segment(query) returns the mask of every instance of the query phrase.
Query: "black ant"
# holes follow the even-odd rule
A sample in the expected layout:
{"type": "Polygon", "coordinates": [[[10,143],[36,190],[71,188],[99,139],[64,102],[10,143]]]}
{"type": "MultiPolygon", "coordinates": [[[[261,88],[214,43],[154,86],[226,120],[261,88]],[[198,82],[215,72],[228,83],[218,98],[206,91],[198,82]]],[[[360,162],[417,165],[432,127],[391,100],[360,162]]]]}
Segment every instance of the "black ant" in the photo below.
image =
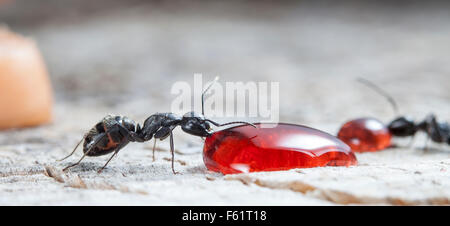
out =
{"type": "Polygon", "coordinates": [[[99,156],[114,152],[107,162],[97,173],[101,173],[115,155],[125,146],[130,142],[145,142],[154,139],[153,152],[153,161],[154,159],[154,152],[157,139],[163,140],[170,136],[170,147],[172,158],[171,160],[173,173],[176,174],[174,167],[174,146],[172,130],[179,125],[183,131],[194,136],[205,137],[212,136],[210,123],[215,126],[219,127],[237,123],[242,124],[247,124],[256,127],[252,124],[247,122],[238,121],[220,124],[204,117],[204,95],[218,79],[217,77],[205,90],[202,94],[202,114],[198,114],[194,112],[188,112],[181,117],[172,113],[157,113],[152,115],[145,120],[142,127],[127,117],[123,116],[117,116],[109,115],[105,117],[92,128],[80,141],[69,155],[58,161],[61,161],[73,155],[80,143],[84,140],[83,149],[84,154],[77,162],[64,168],[63,171],[79,164],[85,156],[99,156]]]}
{"type": "MultiPolygon", "coordinates": [[[[402,137],[407,137],[409,136],[414,137],[417,132],[422,131],[427,134],[427,141],[430,139],[437,143],[446,143],[450,145],[450,125],[446,122],[438,122],[436,116],[433,114],[428,114],[424,120],[418,123],[416,123],[411,119],[404,116],[400,116],[396,118],[389,123],[387,127],[393,136],[402,137]]],[[[367,80],[360,78],[357,80],[362,83],[371,88],[387,99],[393,107],[396,114],[398,114],[398,108],[396,103],[394,99],[385,92],[379,87],[373,83],[367,80]]],[[[426,143],[424,149],[427,150],[427,142],[426,143]]]]}

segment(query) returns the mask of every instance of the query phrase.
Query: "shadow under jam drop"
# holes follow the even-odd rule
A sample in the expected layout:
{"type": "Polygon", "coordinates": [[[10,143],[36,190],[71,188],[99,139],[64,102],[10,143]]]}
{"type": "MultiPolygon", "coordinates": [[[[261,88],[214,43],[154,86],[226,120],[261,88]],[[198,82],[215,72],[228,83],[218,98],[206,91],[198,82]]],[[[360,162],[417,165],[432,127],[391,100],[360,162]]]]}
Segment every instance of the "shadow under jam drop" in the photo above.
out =
{"type": "Polygon", "coordinates": [[[357,160],[350,147],[335,137],[324,132],[311,128],[299,125],[279,123],[256,123],[257,128],[247,125],[235,127],[216,132],[211,136],[206,138],[203,153],[203,159],[206,167],[210,170],[227,174],[252,172],[263,171],[270,171],[287,170],[295,168],[305,168],[327,166],[348,166],[357,164],[357,160]]]}
{"type": "Polygon", "coordinates": [[[359,152],[371,152],[385,149],[391,145],[391,134],[387,127],[383,123],[376,119],[372,118],[360,118],[348,122],[344,124],[338,133],[337,137],[343,141],[351,147],[352,151],[359,152]]]}

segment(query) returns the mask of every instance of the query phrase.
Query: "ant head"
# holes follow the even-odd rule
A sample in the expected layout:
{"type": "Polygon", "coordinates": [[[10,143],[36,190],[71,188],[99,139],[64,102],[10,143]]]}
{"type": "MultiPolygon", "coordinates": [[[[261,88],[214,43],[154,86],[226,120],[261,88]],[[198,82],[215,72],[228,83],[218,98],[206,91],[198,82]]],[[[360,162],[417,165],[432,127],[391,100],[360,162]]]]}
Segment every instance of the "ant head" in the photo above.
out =
{"type": "Polygon", "coordinates": [[[183,131],[187,133],[195,136],[206,137],[212,135],[208,132],[210,131],[210,126],[204,116],[195,112],[189,112],[185,114],[184,114],[182,118],[181,123],[180,125],[183,131]]]}
{"type": "Polygon", "coordinates": [[[196,136],[206,137],[211,135],[210,130],[210,126],[204,116],[204,97],[207,92],[215,83],[218,79],[218,77],[216,77],[214,81],[210,83],[210,84],[202,93],[201,99],[202,101],[202,114],[197,114],[195,111],[189,112],[183,115],[180,125],[183,131],[189,134],[196,136]]]}
{"type": "Polygon", "coordinates": [[[395,136],[411,136],[415,134],[417,130],[417,128],[413,120],[410,119],[402,116],[393,120],[388,126],[389,131],[395,136]]]}

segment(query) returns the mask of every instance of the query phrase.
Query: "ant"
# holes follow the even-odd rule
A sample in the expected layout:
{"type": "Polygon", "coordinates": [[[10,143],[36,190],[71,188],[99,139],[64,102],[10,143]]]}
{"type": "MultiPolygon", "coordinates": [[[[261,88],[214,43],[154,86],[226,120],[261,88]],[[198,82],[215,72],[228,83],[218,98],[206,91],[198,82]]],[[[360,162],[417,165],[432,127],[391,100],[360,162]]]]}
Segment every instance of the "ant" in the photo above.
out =
{"type": "Polygon", "coordinates": [[[156,142],[156,139],[163,140],[170,136],[170,148],[172,157],[171,161],[172,171],[174,174],[178,174],[174,169],[174,148],[173,135],[172,130],[179,125],[183,131],[189,134],[200,137],[207,137],[212,136],[210,123],[216,127],[220,127],[232,124],[246,124],[257,128],[251,123],[241,121],[237,121],[220,124],[204,117],[204,95],[218,79],[217,78],[206,88],[202,94],[202,115],[192,111],[180,116],[173,113],[157,113],[150,116],[145,120],[142,127],[126,116],[121,116],[107,115],[99,122],[87,133],[83,137],[70,154],[59,161],[61,161],[73,155],[80,143],[84,140],[83,149],[84,155],[75,163],[64,168],[63,171],[77,165],[83,160],[85,156],[99,156],[114,152],[107,162],[97,173],[101,173],[115,155],[125,146],[131,142],[145,142],[154,139],[153,152],[153,161],[156,142]]]}
{"type": "MultiPolygon", "coordinates": [[[[391,121],[387,126],[388,130],[393,136],[402,137],[406,137],[411,136],[413,139],[415,135],[418,131],[426,132],[427,138],[424,149],[427,150],[427,143],[429,139],[437,143],[446,143],[450,145],[450,125],[446,122],[438,122],[436,116],[430,112],[425,119],[417,123],[413,120],[404,116],[400,116],[391,121]]],[[[359,77],[357,81],[364,84],[386,98],[392,106],[396,114],[398,114],[398,108],[396,103],[394,99],[385,92],[379,87],[373,83],[367,80],[359,77]]]]}

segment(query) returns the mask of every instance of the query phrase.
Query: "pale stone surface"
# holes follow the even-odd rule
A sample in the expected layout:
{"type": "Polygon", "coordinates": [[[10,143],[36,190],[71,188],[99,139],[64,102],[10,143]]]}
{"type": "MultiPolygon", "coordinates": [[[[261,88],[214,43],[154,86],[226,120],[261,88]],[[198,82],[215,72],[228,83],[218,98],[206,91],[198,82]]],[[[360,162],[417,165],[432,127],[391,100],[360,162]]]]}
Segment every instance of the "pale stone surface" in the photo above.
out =
{"type": "Polygon", "coordinates": [[[82,151],[63,162],[55,161],[68,154],[86,131],[108,113],[122,114],[141,122],[150,114],[169,111],[173,96],[169,91],[173,83],[180,80],[192,83],[193,73],[203,73],[208,79],[220,75],[223,81],[280,81],[280,111],[281,121],[307,125],[335,134],[345,121],[356,117],[373,116],[386,123],[395,116],[383,98],[354,81],[356,77],[365,77],[384,87],[398,102],[402,113],[421,119],[432,111],[443,121],[450,121],[450,63],[448,65],[450,17],[445,7],[416,5],[400,6],[335,5],[325,7],[310,3],[283,7],[266,5],[186,4],[183,11],[171,5],[140,5],[119,7],[84,16],[60,12],[39,21],[20,9],[0,8],[0,19],[13,29],[35,38],[48,64],[56,96],[55,118],[53,124],[36,128],[0,132],[0,205],[320,205],[355,204],[447,204],[450,197],[450,150],[448,145],[432,145],[428,152],[423,151],[424,136],[419,134],[410,148],[408,139],[394,141],[402,147],[374,153],[357,154],[359,165],[352,167],[329,167],[225,176],[207,171],[202,161],[202,140],[175,129],[176,169],[181,175],[172,175],[167,141],[159,142],[156,162],[152,162],[151,149],[153,142],[127,145],[100,175],[96,173],[109,157],[86,158],[81,165],[64,174],[59,171],[65,166],[78,160],[82,151]],[[18,20],[13,11],[21,12],[24,19],[18,20]]]}

